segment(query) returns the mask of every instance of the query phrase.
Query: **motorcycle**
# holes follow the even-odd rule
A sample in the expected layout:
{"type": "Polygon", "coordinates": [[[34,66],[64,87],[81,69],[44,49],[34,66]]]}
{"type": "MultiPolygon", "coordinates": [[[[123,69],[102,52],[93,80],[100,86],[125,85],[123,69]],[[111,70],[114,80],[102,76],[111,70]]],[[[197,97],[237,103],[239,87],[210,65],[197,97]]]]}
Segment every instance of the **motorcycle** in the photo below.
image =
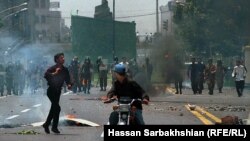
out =
{"type": "MultiPolygon", "coordinates": [[[[139,101],[141,101],[141,99],[132,99],[128,97],[120,97],[120,99],[118,101],[118,105],[113,106],[113,110],[117,111],[118,113],[118,124],[116,125],[135,125],[137,124],[135,118],[135,114],[136,108],[133,106],[131,106],[134,102],[139,101]]],[[[110,103],[115,101],[117,99],[113,99],[111,98],[110,100],[103,102],[106,103],[110,103]]]]}
{"type": "MultiPolygon", "coordinates": [[[[140,101],[142,100],[140,99],[132,99],[128,97],[120,97],[120,99],[118,101],[118,105],[113,106],[113,110],[117,111],[118,113],[118,124],[116,125],[137,125],[135,118],[135,115],[136,107],[132,106],[133,102],[140,101]]],[[[103,102],[105,103],[111,103],[117,100],[116,98],[112,98],[106,101],[103,102]]],[[[104,137],[104,132],[102,132],[101,137],[104,137]]],[[[109,122],[106,124],[109,125],[109,122]]]]}

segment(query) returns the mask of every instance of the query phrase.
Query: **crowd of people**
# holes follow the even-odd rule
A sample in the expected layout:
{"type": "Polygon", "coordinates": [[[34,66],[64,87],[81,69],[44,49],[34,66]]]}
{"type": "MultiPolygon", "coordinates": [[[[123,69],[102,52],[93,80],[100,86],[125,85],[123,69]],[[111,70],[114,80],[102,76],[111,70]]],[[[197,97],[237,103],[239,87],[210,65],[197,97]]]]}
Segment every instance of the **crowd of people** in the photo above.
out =
{"type": "Polygon", "coordinates": [[[24,62],[19,61],[15,61],[15,62],[10,61],[6,64],[0,64],[0,90],[1,94],[0,96],[9,95],[23,95],[25,90],[29,93],[31,94],[35,94],[37,92],[38,88],[44,88],[46,87],[46,83],[43,77],[43,73],[45,72],[47,65],[48,65],[46,61],[35,63],[32,61],[28,61],[25,66],[24,62]]]}
{"type": "MultiPolygon", "coordinates": [[[[137,75],[142,72],[146,74],[147,74],[148,81],[151,81],[151,79],[153,68],[152,64],[150,63],[148,57],[145,61],[145,64],[140,66],[136,61],[135,59],[131,59],[128,61],[127,57],[122,57],[120,62],[118,58],[118,57],[115,56],[112,63],[110,63],[105,59],[100,56],[99,56],[95,62],[91,61],[90,57],[86,57],[82,64],[79,60],[77,56],[75,56],[72,60],[68,67],[72,80],[71,80],[73,84],[74,84],[72,89],[73,93],[82,92],[90,94],[90,90],[92,86],[100,87],[100,91],[105,91],[107,90],[108,80],[108,74],[111,74],[111,78],[112,80],[111,84],[113,84],[115,79],[114,74],[114,66],[117,64],[122,64],[125,66],[126,70],[126,75],[131,79],[137,79],[137,81],[139,81],[137,75]],[[98,78],[97,79],[96,84],[93,84],[94,76],[95,72],[96,73],[98,78]]],[[[142,85],[145,85],[141,83],[143,82],[138,82],[142,85]]],[[[146,86],[143,87],[146,88],[146,86]]]]}
{"type": "MultiPolygon", "coordinates": [[[[153,69],[149,59],[146,59],[143,65],[138,65],[137,61],[133,58],[129,60],[125,57],[119,59],[115,56],[111,62],[106,59],[99,56],[96,61],[91,60],[89,56],[85,57],[82,62],[76,55],[68,62],[66,61],[65,65],[69,70],[71,81],[74,84],[72,88],[73,93],[77,93],[82,92],[86,94],[91,94],[91,86],[100,87],[100,91],[106,91],[109,82],[107,77],[110,75],[112,80],[111,85],[114,81],[113,69],[116,64],[124,64],[126,68],[126,75],[131,79],[136,79],[146,90],[147,86],[143,83],[147,82],[144,79],[147,77],[143,77],[143,80],[138,80],[142,78],[138,77],[139,73],[147,74],[148,81],[151,81],[152,69],[153,69]]],[[[48,58],[38,59],[38,60],[33,59],[26,62],[22,61],[10,61],[5,64],[0,64],[0,96],[13,95],[20,95],[24,94],[24,92],[32,95],[37,93],[38,90],[43,90],[43,94],[47,87],[47,83],[43,76],[47,68],[52,65],[49,62],[48,58]]],[[[66,93],[66,86],[64,83],[63,88],[66,93]]]]}
{"type": "Polygon", "coordinates": [[[208,59],[208,63],[204,64],[200,58],[197,59],[197,61],[195,57],[191,58],[191,64],[188,66],[187,73],[188,78],[191,80],[191,87],[194,95],[195,94],[202,94],[202,92],[204,88],[203,83],[207,83],[208,90],[208,94],[212,95],[214,94],[215,84],[217,84],[217,86],[219,93],[220,93],[224,92],[222,91],[224,84],[225,77],[226,73],[229,73],[233,75],[231,75],[235,80],[235,84],[238,96],[241,97],[243,92],[247,70],[242,60],[236,60],[235,66],[233,70],[229,70],[223,65],[222,60],[217,60],[216,66],[214,63],[213,65],[213,59],[208,59]]]}

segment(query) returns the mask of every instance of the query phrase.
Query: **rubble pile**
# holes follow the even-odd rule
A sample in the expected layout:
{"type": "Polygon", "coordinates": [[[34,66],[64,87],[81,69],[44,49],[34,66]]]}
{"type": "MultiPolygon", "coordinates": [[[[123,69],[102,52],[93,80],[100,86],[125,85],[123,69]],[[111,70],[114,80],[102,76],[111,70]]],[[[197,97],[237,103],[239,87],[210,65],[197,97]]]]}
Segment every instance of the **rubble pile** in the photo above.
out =
{"type": "Polygon", "coordinates": [[[216,111],[221,111],[236,112],[245,112],[246,111],[246,107],[244,106],[230,106],[232,105],[226,106],[220,106],[217,105],[213,106],[205,107],[206,109],[216,111]]]}

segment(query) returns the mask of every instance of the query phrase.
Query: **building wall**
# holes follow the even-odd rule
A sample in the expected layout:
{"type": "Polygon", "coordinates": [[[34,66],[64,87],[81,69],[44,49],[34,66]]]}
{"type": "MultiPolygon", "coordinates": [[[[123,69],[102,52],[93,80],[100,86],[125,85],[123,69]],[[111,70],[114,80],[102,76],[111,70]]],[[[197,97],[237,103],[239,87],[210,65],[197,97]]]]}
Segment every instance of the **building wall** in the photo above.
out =
{"type": "Polygon", "coordinates": [[[28,7],[26,6],[28,5],[22,5],[27,1],[25,0],[0,0],[0,18],[2,19],[4,26],[2,32],[3,30],[5,31],[1,33],[5,35],[3,36],[26,36],[27,29],[26,29],[25,25],[27,20],[26,16],[27,12],[28,11],[23,9],[28,7]],[[14,7],[16,8],[13,8],[14,7]],[[10,10],[7,10],[8,9],[10,10]]]}
{"type": "Polygon", "coordinates": [[[160,6],[161,18],[161,32],[163,35],[170,34],[174,34],[174,30],[173,25],[174,27],[173,18],[173,8],[176,3],[177,2],[181,3],[185,3],[185,0],[171,0],[164,6],[160,6]],[[165,21],[168,20],[168,30],[165,30],[163,27],[163,22],[165,21]]]}
{"type": "Polygon", "coordinates": [[[115,22],[115,40],[113,40],[113,20],[103,20],[85,17],[77,16],[71,16],[72,34],[72,43],[73,51],[80,57],[91,56],[89,57],[96,59],[99,55],[111,61],[113,60],[113,46],[115,41],[115,55],[119,58],[125,56],[128,58],[136,58],[136,44],[135,23],[123,22],[115,22]]]}
{"type": "Polygon", "coordinates": [[[18,14],[14,14],[3,20],[4,25],[1,30],[2,30],[1,36],[10,36],[20,38],[30,39],[31,42],[37,42],[35,41],[44,42],[56,42],[60,41],[61,35],[61,12],[59,11],[50,11],[50,0],[0,0],[0,11],[1,11],[5,10],[14,6],[18,6],[18,7],[8,11],[0,13],[0,17],[1,19],[10,14],[22,10],[23,8],[27,8],[27,10],[23,12],[19,12],[18,14]],[[28,5],[24,5],[19,7],[19,5],[23,4],[24,3],[28,3],[28,5]],[[4,30],[5,32],[2,31],[4,30]]]}
{"type": "Polygon", "coordinates": [[[168,4],[164,6],[160,6],[161,18],[161,25],[160,23],[161,27],[161,33],[164,35],[168,34],[172,34],[173,32],[173,26],[172,28],[173,24],[172,21],[173,17],[171,16],[173,16],[173,12],[171,11],[170,10],[168,4]],[[168,21],[168,30],[164,29],[163,24],[164,26],[164,21],[168,21]]]}
{"type": "Polygon", "coordinates": [[[50,41],[55,42],[60,42],[61,38],[61,12],[59,11],[50,11],[49,14],[48,19],[47,17],[49,28],[48,28],[49,30],[47,31],[47,35],[50,39],[50,41]]]}
{"type": "Polygon", "coordinates": [[[30,26],[31,28],[31,39],[32,41],[47,42],[59,42],[60,40],[61,17],[61,12],[59,11],[50,11],[50,0],[30,0],[29,7],[30,26]]]}
{"type": "Polygon", "coordinates": [[[33,41],[37,41],[37,40],[41,41],[45,41],[47,39],[46,35],[47,29],[48,31],[47,17],[49,13],[49,0],[31,0],[33,1],[29,1],[29,13],[31,29],[31,40],[33,41]]]}

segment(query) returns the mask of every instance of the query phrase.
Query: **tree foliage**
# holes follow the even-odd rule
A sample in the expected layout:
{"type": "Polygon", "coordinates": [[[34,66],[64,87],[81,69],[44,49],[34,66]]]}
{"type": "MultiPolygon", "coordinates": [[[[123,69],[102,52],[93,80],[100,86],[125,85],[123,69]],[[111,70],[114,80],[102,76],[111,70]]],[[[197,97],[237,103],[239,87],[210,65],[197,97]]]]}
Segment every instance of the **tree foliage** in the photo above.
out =
{"type": "Polygon", "coordinates": [[[189,46],[190,50],[198,54],[202,53],[200,52],[206,53],[207,56],[214,55],[215,53],[219,53],[225,56],[238,55],[241,53],[243,46],[249,44],[250,38],[250,8],[250,0],[186,0],[186,3],[177,3],[175,7],[174,16],[174,21],[177,25],[176,33],[184,39],[189,46]]]}

